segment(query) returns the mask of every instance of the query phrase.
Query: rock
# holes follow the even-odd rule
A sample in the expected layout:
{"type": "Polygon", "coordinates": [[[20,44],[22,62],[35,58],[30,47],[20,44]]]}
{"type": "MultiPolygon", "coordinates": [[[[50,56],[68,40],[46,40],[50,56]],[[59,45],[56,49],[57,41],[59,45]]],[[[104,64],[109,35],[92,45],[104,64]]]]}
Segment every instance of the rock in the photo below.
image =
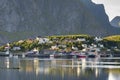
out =
{"type": "MultiPolygon", "coordinates": [[[[116,28],[113,28],[110,24],[108,18],[108,17],[105,12],[104,7],[102,4],[95,4],[90,0],[0,0],[0,27],[1,33],[8,41],[12,41],[26,38],[40,35],[41,36],[55,35],[74,34],[87,34],[97,36],[105,36],[107,35],[120,33],[120,30],[116,31],[116,28]]],[[[0,36],[1,38],[3,37],[1,36],[0,36]]]]}
{"type": "Polygon", "coordinates": [[[120,16],[116,16],[111,22],[111,25],[115,27],[120,28],[120,16]]]}

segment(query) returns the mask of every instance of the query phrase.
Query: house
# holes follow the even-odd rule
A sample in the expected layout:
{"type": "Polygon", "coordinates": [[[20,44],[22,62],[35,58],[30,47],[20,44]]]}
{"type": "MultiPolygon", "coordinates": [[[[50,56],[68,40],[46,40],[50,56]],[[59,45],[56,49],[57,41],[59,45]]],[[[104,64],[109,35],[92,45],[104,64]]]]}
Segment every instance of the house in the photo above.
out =
{"type": "Polygon", "coordinates": [[[95,37],[94,41],[95,40],[96,41],[100,41],[104,40],[100,37],[95,37]]]}
{"type": "Polygon", "coordinates": [[[63,44],[57,46],[60,47],[66,48],[67,46],[63,44]]]}
{"type": "Polygon", "coordinates": [[[80,41],[83,42],[87,40],[84,38],[77,38],[77,41],[80,41]]]}
{"type": "Polygon", "coordinates": [[[78,48],[73,46],[72,47],[73,50],[78,50],[78,48]]]}
{"type": "Polygon", "coordinates": [[[58,46],[56,44],[55,46],[51,46],[51,49],[54,50],[58,49],[58,46]]]}
{"type": "Polygon", "coordinates": [[[14,51],[19,50],[20,50],[22,49],[18,46],[14,47],[13,48],[14,51]]]}
{"type": "Polygon", "coordinates": [[[24,41],[23,40],[19,40],[18,43],[23,43],[24,41]]]}
{"type": "Polygon", "coordinates": [[[87,48],[88,45],[86,44],[82,44],[82,47],[87,48]]]}
{"type": "Polygon", "coordinates": [[[37,37],[36,36],[36,40],[40,41],[39,42],[39,44],[43,44],[49,42],[49,39],[47,38],[43,38],[39,37],[41,38],[37,37]]]}
{"type": "Polygon", "coordinates": [[[98,44],[99,47],[103,48],[105,46],[102,44],[98,44]]]}

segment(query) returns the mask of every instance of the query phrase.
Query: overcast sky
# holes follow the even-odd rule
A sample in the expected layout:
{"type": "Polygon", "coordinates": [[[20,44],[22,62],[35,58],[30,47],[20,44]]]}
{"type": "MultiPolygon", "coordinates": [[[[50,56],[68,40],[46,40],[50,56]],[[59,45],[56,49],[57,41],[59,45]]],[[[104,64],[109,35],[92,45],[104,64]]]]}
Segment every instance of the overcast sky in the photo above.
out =
{"type": "Polygon", "coordinates": [[[111,21],[115,16],[120,16],[120,0],[91,0],[94,2],[98,4],[104,4],[105,9],[108,16],[109,16],[109,20],[111,21]]]}

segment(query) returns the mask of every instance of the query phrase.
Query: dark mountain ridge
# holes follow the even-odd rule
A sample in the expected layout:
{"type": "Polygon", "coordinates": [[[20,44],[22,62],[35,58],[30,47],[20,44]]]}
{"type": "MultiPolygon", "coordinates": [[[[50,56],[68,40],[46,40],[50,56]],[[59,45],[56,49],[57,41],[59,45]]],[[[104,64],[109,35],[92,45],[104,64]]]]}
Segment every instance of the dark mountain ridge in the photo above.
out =
{"type": "Polygon", "coordinates": [[[0,30],[1,36],[0,36],[3,42],[6,40],[6,41],[10,41],[28,38],[29,37],[41,35],[42,36],[55,35],[74,34],[87,34],[97,36],[105,36],[113,34],[118,34],[120,31],[115,28],[113,28],[110,24],[108,20],[108,17],[105,12],[104,7],[102,4],[96,4],[94,3],[90,0],[0,0],[1,1],[0,6],[0,30]],[[4,39],[1,37],[3,36],[5,37],[4,39]]]}

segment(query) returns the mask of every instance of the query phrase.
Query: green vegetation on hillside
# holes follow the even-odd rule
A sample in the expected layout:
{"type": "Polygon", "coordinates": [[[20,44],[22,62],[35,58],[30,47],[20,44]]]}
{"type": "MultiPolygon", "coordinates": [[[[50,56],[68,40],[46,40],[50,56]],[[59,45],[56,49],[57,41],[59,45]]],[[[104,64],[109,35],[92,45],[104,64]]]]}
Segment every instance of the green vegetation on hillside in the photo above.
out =
{"type": "MultiPolygon", "coordinates": [[[[52,46],[56,46],[58,47],[54,50],[60,50],[71,51],[72,49],[72,47],[78,47],[76,48],[80,50],[81,48],[82,50],[82,43],[92,44],[90,43],[94,42],[94,37],[92,37],[88,35],[61,35],[57,36],[46,36],[45,38],[50,40],[44,43],[40,43],[42,42],[39,40],[43,40],[44,42],[44,38],[39,37],[38,41],[37,39],[30,39],[19,41],[15,41],[17,42],[10,43],[10,50],[13,51],[13,48],[16,47],[20,47],[21,49],[17,51],[21,51],[23,52],[33,50],[35,48],[39,50],[40,51],[46,49],[51,49],[52,46]],[[85,41],[79,41],[79,39],[85,39],[85,41]]],[[[7,46],[5,45],[1,47],[0,46],[0,51],[4,51],[5,50],[5,46],[7,46]]]]}
{"type": "Polygon", "coordinates": [[[89,35],[81,34],[82,35],[79,34],[77,35],[63,35],[51,36],[47,36],[47,38],[51,39],[49,40],[57,39],[62,40],[60,41],[67,39],[74,39],[74,40],[78,38],[85,38],[86,40],[90,40],[94,38],[95,37],[93,37],[89,35]]]}
{"type": "Polygon", "coordinates": [[[112,47],[119,48],[120,50],[120,35],[112,35],[114,36],[109,36],[104,38],[103,41],[104,45],[109,48],[114,48],[112,47]]]}
{"type": "Polygon", "coordinates": [[[112,41],[120,41],[120,35],[112,35],[114,36],[109,36],[104,38],[105,40],[112,41]]]}
{"type": "MultiPolygon", "coordinates": [[[[98,47],[104,50],[110,49],[115,52],[118,51],[119,51],[120,47],[120,35],[109,36],[104,38],[99,41],[95,40],[97,38],[92,36],[81,34],[81,35],[79,34],[77,35],[61,35],[51,36],[41,37],[37,37],[34,39],[30,39],[22,40],[10,43],[10,51],[15,52],[23,52],[30,51],[34,49],[36,49],[40,51],[48,49],[47,50],[63,51],[69,52],[72,51],[77,50],[81,50],[85,47],[82,46],[85,45],[88,47],[96,45],[98,47]],[[18,47],[16,48],[20,47],[20,49],[19,50],[15,50],[15,47],[18,47]],[[100,47],[100,45],[103,45],[103,47],[100,47]]],[[[0,51],[6,51],[6,49],[5,49],[7,45],[4,45],[0,47],[0,51]]],[[[99,37],[98,39],[100,39],[99,37]]]]}

